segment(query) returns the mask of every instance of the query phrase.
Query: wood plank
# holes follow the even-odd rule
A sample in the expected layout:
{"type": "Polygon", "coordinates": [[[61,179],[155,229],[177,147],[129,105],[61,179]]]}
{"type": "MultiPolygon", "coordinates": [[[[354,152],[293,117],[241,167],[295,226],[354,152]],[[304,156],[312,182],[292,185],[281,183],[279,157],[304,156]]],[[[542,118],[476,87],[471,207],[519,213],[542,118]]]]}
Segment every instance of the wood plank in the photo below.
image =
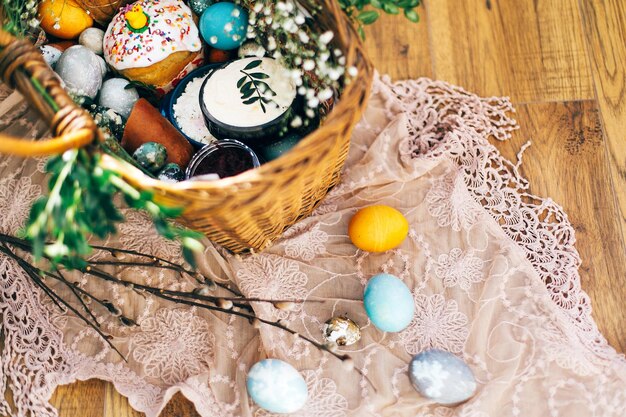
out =
{"type": "Polygon", "coordinates": [[[91,379],[86,381],[79,381],[70,385],[62,386],[58,387],[51,398],[50,403],[59,410],[61,417],[72,417],[76,416],[85,417],[102,417],[105,404],[105,391],[106,383],[100,380],[95,379],[91,379]]]}
{"type": "Polygon", "coordinates": [[[193,404],[180,393],[176,393],[172,398],[160,415],[160,417],[200,417],[195,408],[193,404]]]}
{"type": "MultiPolygon", "coordinates": [[[[118,393],[112,383],[106,383],[106,389],[104,401],[105,403],[103,417],[142,417],[146,415],[135,410],[130,405],[127,398],[118,393]]],[[[161,412],[160,417],[200,417],[192,402],[185,397],[180,393],[176,393],[161,412]]]]}
{"type": "Polygon", "coordinates": [[[105,404],[103,417],[142,417],[146,414],[135,411],[130,405],[127,398],[118,393],[112,383],[106,383],[105,394],[105,404]]]}
{"type": "Polygon", "coordinates": [[[548,103],[518,105],[516,116],[521,127],[510,141],[497,144],[503,155],[514,162],[516,153],[529,138],[533,144],[524,154],[521,173],[530,180],[531,193],[540,196],[548,196],[563,206],[576,231],[577,247],[582,259],[580,271],[583,289],[591,296],[594,317],[601,331],[611,345],[622,352],[626,351],[626,310],[622,301],[626,298],[626,288],[623,284],[623,278],[626,274],[626,258],[614,198],[613,189],[598,109],[595,101],[548,103]]]}
{"type": "Polygon", "coordinates": [[[426,2],[435,73],[437,78],[459,85],[482,96],[507,95],[517,102],[577,100],[593,98],[593,89],[577,0],[559,0],[541,1],[527,0],[507,1],[485,0],[435,0],[426,2]]]}
{"type": "Polygon", "coordinates": [[[583,13],[583,20],[590,58],[593,77],[606,139],[606,143],[611,172],[617,199],[623,241],[626,242],[626,142],[624,132],[624,126],[626,118],[626,3],[622,0],[581,0],[581,6],[583,13]]]}
{"type": "Polygon", "coordinates": [[[366,27],[366,46],[367,52],[380,74],[389,74],[394,80],[409,79],[424,77],[434,77],[429,47],[427,10],[422,6],[417,9],[420,16],[420,22],[416,24],[408,21],[402,16],[382,16],[374,25],[366,27]]]}

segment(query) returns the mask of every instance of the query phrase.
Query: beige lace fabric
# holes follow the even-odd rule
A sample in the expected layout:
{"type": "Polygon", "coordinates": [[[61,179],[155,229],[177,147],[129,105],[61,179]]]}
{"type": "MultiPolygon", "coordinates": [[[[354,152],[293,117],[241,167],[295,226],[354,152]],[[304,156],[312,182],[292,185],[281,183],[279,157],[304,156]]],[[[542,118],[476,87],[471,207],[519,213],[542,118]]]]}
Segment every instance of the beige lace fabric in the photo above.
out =
{"type": "MultiPolygon", "coordinates": [[[[518,166],[502,158],[489,140],[506,140],[517,125],[508,115],[514,110],[506,98],[481,98],[446,83],[424,79],[395,83],[377,77],[368,110],[354,132],[352,147],[341,184],[334,189],[311,216],[290,228],[272,248],[258,255],[236,258],[210,245],[201,261],[202,272],[236,284],[246,296],[279,299],[304,299],[308,301],[289,313],[261,303],[253,304],[257,314],[268,319],[278,318],[301,334],[321,341],[321,325],[332,316],[347,315],[362,327],[362,341],[341,351],[350,354],[365,376],[344,368],[337,359],[286,333],[265,325],[255,330],[246,320],[176,305],[101,282],[93,277],[79,277],[82,286],[112,301],[140,326],[126,327],[94,305],[102,327],[127,359],[126,363],[72,314],[62,312],[40,293],[12,261],[0,257],[0,306],[4,344],[1,355],[0,391],[11,388],[15,407],[0,401],[0,415],[57,416],[48,401],[56,386],[90,378],[109,380],[134,408],[156,417],[173,394],[181,390],[203,416],[270,416],[251,401],[245,391],[246,372],[257,360],[267,357],[284,359],[302,372],[309,389],[309,400],[297,416],[318,417],[374,416],[475,417],[518,416],[573,416],[622,417],[626,415],[626,360],[607,345],[592,319],[589,297],[581,290],[574,231],[557,203],[528,194],[528,183],[518,174],[518,166]],[[406,366],[414,354],[431,347],[446,349],[464,359],[474,372],[479,385],[476,397],[456,408],[440,407],[419,396],[409,383],[406,366]],[[384,271],[400,277],[412,291],[417,311],[409,328],[399,333],[382,333],[369,322],[362,305],[363,290],[369,277],[384,271]],[[410,221],[410,235],[399,248],[380,255],[358,251],[346,237],[347,223],[359,207],[383,203],[400,209],[410,221]]],[[[43,160],[0,159],[0,230],[13,233],[24,222],[29,206],[44,189],[43,160]]],[[[135,249],[172,259],[180,259],[178,246],[158,237],[143,214],[127,210],[128,221],[108,244],[135,249]]],[[[0,94],[0,131],[35,138],[46,130],[17,94],[2,87],[0,94]]],[[[177,274],[135,267],[119,271],[127,279],[175,289],[192,290],[197,283],[177,274]]],[[[69,295],[64,287],[56,286],[57,292],[69,295]]]]}

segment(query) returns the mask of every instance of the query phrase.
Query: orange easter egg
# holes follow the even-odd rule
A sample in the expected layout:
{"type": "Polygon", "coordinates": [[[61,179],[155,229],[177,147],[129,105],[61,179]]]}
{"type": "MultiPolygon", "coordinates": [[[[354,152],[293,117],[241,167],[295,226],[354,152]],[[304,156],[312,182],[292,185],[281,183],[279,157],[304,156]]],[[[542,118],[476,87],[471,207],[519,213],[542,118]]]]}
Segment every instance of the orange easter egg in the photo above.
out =
{"type": "Polygon", "coordinates": [[[354,215],[350,221],[348,229],[348,234],[353,244],[360,249],[369,252],[384,252],[400,245],[404,240],[408,234],[409,224],[405,217],[397,210],[391,207],[383,205],[375,205],[361,209],[354,215]]]}
{"type": "Polygon", "coordinates": [[[39,5],[39,15],[41,28],[50,35],[63,39],[76,39],[86,28],[93,26],[93,18],[73,0],[43,0],[39,5]]]}

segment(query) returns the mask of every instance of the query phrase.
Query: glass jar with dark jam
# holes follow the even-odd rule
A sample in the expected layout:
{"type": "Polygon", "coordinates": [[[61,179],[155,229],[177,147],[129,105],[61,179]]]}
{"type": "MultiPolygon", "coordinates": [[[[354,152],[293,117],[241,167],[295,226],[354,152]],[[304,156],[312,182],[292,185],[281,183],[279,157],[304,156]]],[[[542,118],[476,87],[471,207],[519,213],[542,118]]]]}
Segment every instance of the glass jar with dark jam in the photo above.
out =
{"type": "Polygon", "coordinates": [[[251,169],[259,167],[260,163],[258,158],[254,151],[244,144],[238,141],[230,139],[223,139],[204,147],[194,156],[189,165],[186,172],[187,179],[192,179],[213,174],[223,178],[234,176],[251,169]]]}

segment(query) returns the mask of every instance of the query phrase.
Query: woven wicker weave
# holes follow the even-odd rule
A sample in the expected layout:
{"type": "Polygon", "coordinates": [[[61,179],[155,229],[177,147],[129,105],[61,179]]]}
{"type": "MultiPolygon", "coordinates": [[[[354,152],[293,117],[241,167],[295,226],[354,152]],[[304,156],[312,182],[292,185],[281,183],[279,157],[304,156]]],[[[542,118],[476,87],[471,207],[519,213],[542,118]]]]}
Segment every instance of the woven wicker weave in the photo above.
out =
{"type": "Polygon", "coordinates": [[[130,2],[127,0],[76,0],[81,7],[89,12],[93,19],[102,25],[105,25],[112,20],[112,19],[118,11],[120,7],[130,2]]]}
{"type": "MultiPolygon", "coordinates": [[[[373,69],[366,56],[360,39],[335,0],[324,0],[319,3],[322,7],[315,17],[320,31],[331,30],[335,33],[334,46],[344,51],[348,65],[358,68],[358,77],[346,86],[338,102],[322,126],[299,142],[295,148],[278,159],[236,176],[212,182],[187,182],[168,184],[149,178],[133,167],[107,155],[103,155],[103,164],[117,172],[137,188],[153,191],[160,201],[176,206],[185,206],[185,211],[181,219],[189,227],[204,233],[213,241],[237,253],[251,249],[262,250],[287,227],[309,214],[339,180],[340,172],[348,152],[351,133],[365,106],[370,91],[373,69]]],[[[59,153],[73,147],[87,145],[99,134],[94,123],[85,111],[75,106],[59,85],[52,72],[43,61],[38,51],[26,42],[16,40],[6,33],[0,31],[0,72],[6,83],[19,89],[50,125],[57,138],[35,142],[0,136],[0,152],[28,156],[59,153]],[[55,111],[32,86],[31,77],[37,79],[53,98],[60,111],[55,111]]]]}

